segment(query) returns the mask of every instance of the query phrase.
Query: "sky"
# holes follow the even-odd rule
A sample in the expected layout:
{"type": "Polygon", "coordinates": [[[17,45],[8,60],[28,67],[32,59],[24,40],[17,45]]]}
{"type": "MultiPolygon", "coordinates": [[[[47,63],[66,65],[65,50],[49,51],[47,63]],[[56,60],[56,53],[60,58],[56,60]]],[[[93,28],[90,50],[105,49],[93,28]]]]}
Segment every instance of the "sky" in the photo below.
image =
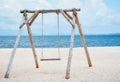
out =
{"type": "MultiPolygon", "coordinates": [[[[19,26],[22,22],[22,15],[20,12],[20,10],[27,9],[31,10],[46,9],[65,9],[80,8],[81,10],[78,14],[79,20],[81,24],[81,28],[82,28],[84,34],[90,35],[97,34],[107,34],[120,33],[120,0],[0,0],[0,36],[15,36],[17,35],[19,30],[19,26]]],[[[57,15],[55,14],[44,14],[44,35],[57,35],[58,30],[57,25],[57,15]]],[[[65,18],[60,14],[59,25],[60,23],[60,35],[70,35],[72,27],[71,26],[65,18]]],[[[31,29],[33,36],[40,35],[41,35],[42,31],[41,32],[42,27],[41,22],[41,14],[40,14],[31,27],[31,29]]],[[[23,29],[22,35],[28,35],[26,26],[24,26],[23,29]]],[[[75,29],[75,34],[78,35],[79,33],[77,27],[77,25],[75,29]]],[[[29,16],[30,17],[32,14],[29,15],[29,16]]]]}

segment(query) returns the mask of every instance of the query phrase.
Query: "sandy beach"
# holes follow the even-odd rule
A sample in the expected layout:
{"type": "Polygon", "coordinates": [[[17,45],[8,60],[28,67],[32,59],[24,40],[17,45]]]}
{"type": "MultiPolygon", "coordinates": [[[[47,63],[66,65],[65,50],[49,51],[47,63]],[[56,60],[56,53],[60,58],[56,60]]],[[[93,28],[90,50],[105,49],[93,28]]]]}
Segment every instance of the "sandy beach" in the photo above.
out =
{"type": "MultiPolygon", "coordinates": [[[[68,48],[62,48],[60,49],[61,57],[62,60],[58,61],[40,61],[41,55],[41,50],[40,48],[36,48],[37,56],[38,56],[39,64],[40,67],[37,69],[36,70],[34,60],[31,48],[18,48],[15,56],[13,66],[10,75],[11,76],[7,79],[5,79],[4,76],[9,60],[9,58],[11,54],[12,48],[10,49],[0,49],[0,82],[120,82],[120,47],[90,47],[88,48],[93,66],[89,68],[87,62],[84,50],[83,48],[74,48],[73,50],[73,54],[71,70],[70,79],[68,80],[65,79],[65,75],[67,63],[67,61],[69,50],[68,48]]],[[[45,49],[44,50],[44,56],[45,58],[50,57],[57,57],[58,53],[58,49],[54,48],[47,48],[45,49]]]]}

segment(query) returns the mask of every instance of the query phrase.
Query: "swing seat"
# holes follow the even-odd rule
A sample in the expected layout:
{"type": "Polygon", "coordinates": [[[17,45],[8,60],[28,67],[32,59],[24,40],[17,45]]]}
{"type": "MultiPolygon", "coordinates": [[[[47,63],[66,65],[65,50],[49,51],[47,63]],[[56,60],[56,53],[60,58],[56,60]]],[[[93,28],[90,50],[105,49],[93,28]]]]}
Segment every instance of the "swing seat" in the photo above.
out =
{"type": "Polygon", "coordinates": [[[39,59],[42,61],[50,61],[61,60],[61,58],[48,58],[44,59],[39,59]]]}

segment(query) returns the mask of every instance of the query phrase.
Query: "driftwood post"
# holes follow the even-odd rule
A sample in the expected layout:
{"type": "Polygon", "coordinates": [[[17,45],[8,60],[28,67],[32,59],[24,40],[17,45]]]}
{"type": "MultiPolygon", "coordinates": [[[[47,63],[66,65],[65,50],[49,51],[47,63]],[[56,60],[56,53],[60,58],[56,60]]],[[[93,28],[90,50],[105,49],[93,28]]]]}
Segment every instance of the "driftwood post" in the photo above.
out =
{"type": "Polygon", "coordinates": [[[79,32],[82,40],[82,43],[84,47],[87,59],[89,67],[92,67],[92,65],[89,54],[86,44],[82,31],[81,26],[79,22],[79,20],[75,9],[73,9],[73,10],[75,17],[75,21],[78,27],[79,32]]]}
{"type": "Polygon", "coordinates": [[[5,76],[4,75],[5,78],[9,78],[9,75],[12,67],[13,61],[15,55],[16,49],[18,45],[22,31],[22,27],[21,29],[20,27],[18,35],[16,39],[16,42],[15,43],[14,48],[10,57],[9,63],[7,69],[5,76]]]}
{"type": "Polygon", "coordinates": [[[25,23],[30,21],[30,26],[32,24],[35,19],[38,15],[39,12],[35,12],[35,13],[32,17],[31,15],[31,19],[30,17],[26,22],[24,22],[19,26],[19,30],[20,29],[17,37],[16,40],[14,47],[14,48],[10,57],[9,63],[7,69],[7,70],[4,77],[7,78],[9,77],[10,72],[12,68],[12,65],[15,54],[16,50],[17,47],[19,42],[22,31],[22,27],[26,24],[25,23]]]}
{"type": "Polygon", "coordinates": [[[71,18],[70,17],[70,15],[66,13],[62,10],[61,11],[62,15],[65,17],[72,26],[71,37],[70,47],[69,52],[68,61],[66,70],[66,74],[65,78],[68,79],[70,78],[70,73],[71,63],[73,52],[72,53],[73,49],[74,41],[74,36],[75,24],[74,15],[73,13],[73,18],[71,18]],[[71,19],[72,19],[72,21],[70,20],[71,19]]]}
{"type": "Polygon", "coordinates": [[[71,39],[69,51],[68,61],[67,65],[66,74],[65,78],[68,79],[70,78],[70,73],[71,63],[73,52],[74,39],[74,34],[75,26],[74,15],[73,17],[73,22],[71,34],[71,39]]]}
{"type": "Polygon", "coordinates": [[[71,62],[73,53],[73,49],[74,39],[74,32],[75,28],[72,28],[71,37],[70,47],[69,52],[68,61],[66,70],[66,74],[65,78],[68,79],[70,78],[70,74],[71,62]]]}
{"type": "Polygon", "coordinates": [[[26,24],[29,36],[31,45],[32,47],[32,49],[34,57],[36,68],[39,68],[37,57],[34,46],[34,43],[32,37],[32,33],[31,32],[29,23],[26,21],[28,20],[26,11],[24,11],[24,13],[26,24]]]}

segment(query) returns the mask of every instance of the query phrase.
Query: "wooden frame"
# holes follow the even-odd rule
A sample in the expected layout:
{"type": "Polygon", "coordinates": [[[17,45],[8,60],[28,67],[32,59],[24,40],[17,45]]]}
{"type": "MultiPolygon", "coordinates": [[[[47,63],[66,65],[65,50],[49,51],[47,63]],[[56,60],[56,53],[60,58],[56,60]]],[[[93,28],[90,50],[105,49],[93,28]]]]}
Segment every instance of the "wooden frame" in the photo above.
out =
{"type": "Polygon", "coordinates": [[[83,46],[85,50],[86,55],[89,67],[92,67],[92,65],[89,55],[85,40],[82,32],[81,26],[79,22],[78,16],[77,15],[77,11],[80,11],[80,9],[76,9],[75,8],[71,9],[67,9],[61,10],[63,9],[48,10],[32,10],[34,11],[28,10],[23,10],[19,12],[24,14],[22,15],[24,16],[25,22],[22,23],[19,28],[20,28],[20,30],[14,46],[14,48],[12,52],[12,54],[10,58],[9,62],[5,76],[5,78],[8,78],[10,73],[10,71],[12,67],[13,60],[15,55],[16,49],[18,45],[18,41],[19,42],[22,31],[22,27],[26,24],[29,36],[32,49],[35,62],[36,68],[39,68],[37,57],[35,49],[33,40],[31,31],[30,27],[36,18],[40,13],[44,14],[45,13],[54,13],[58,14],[61,13],[72,26],[71,37],[70,47],[69,52],[68,61],[66,70],[66,74],[65,78],[68,79],[70,78],[70,70],[72,57],[73,53],[72,53],[74,42],[74,35],[75,25],[76,23],[79,31],[79,32],[82,42],[83,46]],[[34,13],[33,16],[31,16],[28,20],[27,16],[27,13],[34,13]],[[69,15],[68,11],[69,12],[73,12],[73,17],[69,15]]]}

